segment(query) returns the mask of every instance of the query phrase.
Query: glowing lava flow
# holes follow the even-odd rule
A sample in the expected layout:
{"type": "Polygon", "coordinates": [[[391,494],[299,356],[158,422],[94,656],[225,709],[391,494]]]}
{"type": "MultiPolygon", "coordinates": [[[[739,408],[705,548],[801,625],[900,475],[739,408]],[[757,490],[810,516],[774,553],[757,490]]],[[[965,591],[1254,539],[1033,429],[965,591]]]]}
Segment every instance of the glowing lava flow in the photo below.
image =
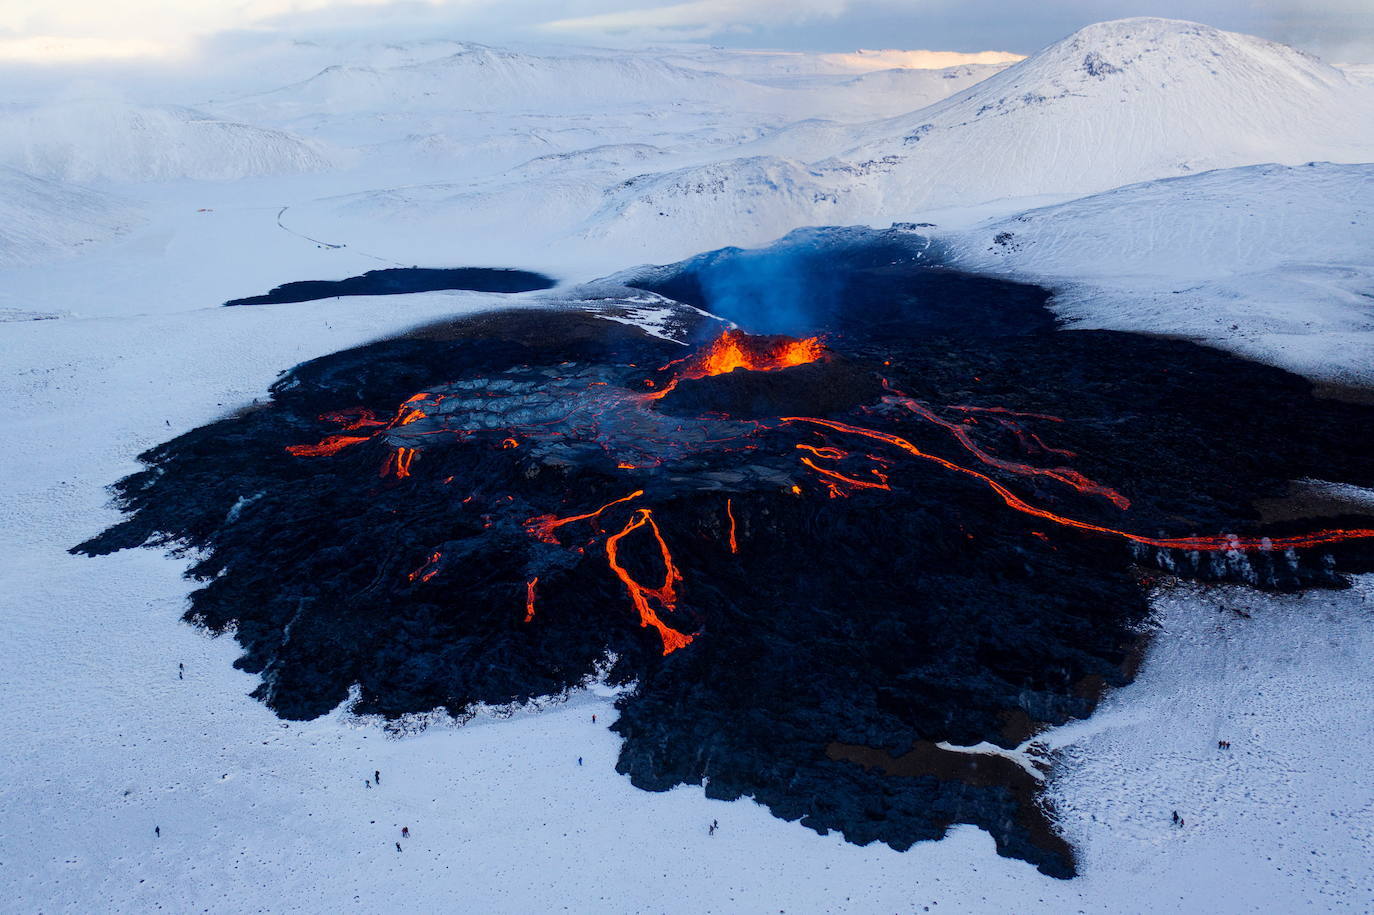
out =
{"type": "Polygon", "coordinates": [[[1029,418],[1042,419],[1063,424],[1064,420],[1060,417],[1047,414],[1016,411],[1001,406],[983,406],[949,405],[945,408],[965,412],[987,412],[1029,418]]]}
{"type": "Polygon", "coordinates": [[[436,551],[430,555],[424,564],[414,571],[409,573],[408,580],[412,582],[418,580],[422,582],[427,582],[439,573],[439,563],[442,557],[441,553],[436,551]]]}
{"type": "Polygon", "coordinates": [[[297,445],[287,446],[285,450],[295,456],[309,457],[330,455],[338,452],[349,446],[366,441],[371,438],[371,434],[360,436],[353,436],[337,434],[328,436],[317,443],[312,445],[297,445]]]}
{"type": "Polygon", "coordinates": [[[536,587],[539,580],[539,576],[536,576],[527,582],[526,595],[526,613],[523,621],[527,623],[534,619],[535,613],[536,587]]]}
{"type": "MultiPolygon", "coordinates": [[[[826,468],[816,464],[810,458],[802,457],[800,462],[824,476],[838,482],[841,487],[847,486],[858,489],[890,490],[886,476],[875,470],[870,471],[880,479],[876,482],[862,480],[850,477],[837,471],[826,468]]],[[[832,497],[837,497],[845,495],[842,488],[831,488],[832,497]]]]}
{"type": "Polygon", "coordinates": [[[573,522],[595,518],[614,505],[630,501],[643,495],[643,490],[638,490],[626,496],[612,501],[589,513],[562,518],[549,514],[538,515],[525,521],[527,531],[534,537],[543,542],[557,544],[558,542],[553,532],[559,527],[573,522]]]}
{"type": "Polygon", "coordinates": [[[726,504],[726,510],[729,521],[729,547],[732,554],[738,554],[737,527],[736,520],[732,508],[732,500],[727,497],[726,504]]]}
{"type": "Polygon", "coordinates": [[[676,584],[683,579],[673,563],[670,551],[649,509],[638,509],[623,529],[607,538],[606,549],[610,567],[625,586],[641,618],[641,627],[653,626],[659,633],[663,642],[663,652],[665,656],[693,642],[693,636],[676,631],[662,622],[649,603],[651,597],[665,610],[670,612],[676,609],[676,584]],[[654,536],[665,568],[664,583],[655,589],[641,584],[618,562],[620,541],[632,532],[647,526],[654,536]]]}
{"type": "MultiPolygon", "coordinates": [[[[415,402],[433,397],[429,392],[420,392],[408,398],[401,404],[392,420],[384,421],[377,419],[371,410],[361,407],[350,408],[320,415],[319,420],[337,423],[346,431],[372,428],[378,430],[361,435],[331,434],[314,445],[288,445],[285,450],[292,455],[310,457],[332,455],[352,445],[366,441],[387,430],[412,423],[427,416],[420,408],[408,406],[415,402]]],[[[398,477],[408,476],[408,469],[406,473],[397,473],[398,477]]],[[[383,477],[389,471],[384,468],[383,477]]]]}
{"type": "Polygon", "coordinates": [[[709,346],[683,361],[682,367],[667,386],[649,395],[649,399],[660,399],[673,390],[680,381],[728,373],[741,368],[753,371],[772,371],[818,361],[825,352],[818,337],[801,339],[755,336],[736,329],[724,331],[709,346]]]}
{"type": "Polygon", "coordinates": [[[1280,538],[1221,535],[1206,537],[1152,538],[1069,518],[1031,505],[991,478],[977,471],[924,452],[900,436],[832,420],[810,417],[781,417],[782,421],[810,423],[848,434],[862,436],[892,445],[916,457],[936,463],[950,470],[978,479],[990,488],[1012,509],[1066,527],[1119,537],[1135,543],[1162,548],[1204,551],[1243,551],[1303,548],[1358,539],[1374,538],[1374,529],[1322,530],[1309,535],[1280,538]]]}
{"type": "MultiPolygon", "coordinates": [[[[965,427],[940,418],[921,403],[907,396],[896,393],[883,399],[888,402],[898,404],[950,432],[962,446],[986,465],[1020,475],[1035,475],[1048,477],[1059,481],[1083,493],[1104,497],[1123,510],[1130,506],[1130,500],[1110,487],[1097,483],[1075,470],[1063,467],[1055,468],[1043,468],[1003,460],[990,455],[975,443],[965,427]]],[[[1041,415],[1040,418],[1063,422],[1057,418],[1041,415]]],[[[988,408],[988,412],[1013,412],[988,408]]]]}
{"type": "Polygon", "coordinates": [[[398,479],[403,479],[410,476],[410,466],[418,454],[417,449],[402,447],[398,447],[391,452],[382,466],[379,474],[382,478],[392,474],[398,479]]]}

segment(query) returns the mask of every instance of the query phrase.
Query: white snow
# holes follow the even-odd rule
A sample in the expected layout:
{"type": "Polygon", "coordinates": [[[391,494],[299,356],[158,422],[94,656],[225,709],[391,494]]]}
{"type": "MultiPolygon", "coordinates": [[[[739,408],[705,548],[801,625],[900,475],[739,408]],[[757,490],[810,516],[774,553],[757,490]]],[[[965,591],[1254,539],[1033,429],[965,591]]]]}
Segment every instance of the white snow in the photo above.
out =
{"type": "Polygon", "coordinates": [[[1181,335],[1328,382],[1374,385],[1374,205],[1374,165],[1313,164],[1295,167],[1271,165],[1213,171],[1195,176],[1142,183],[988,222],[950,237],[959,252],[959,266],[1007,274],[1047,286],[1056,292],[1052,306],[1072,326],[1181,335]]]}
{"type": "MultiPolygon", "coordinates": [[[[1061,754],[1047,784],[1084,871],[1066,883],[994,854],[991,839],[967,825],[903,854],[820,836],[749,803],[711,802],[693,787],[649,795],[614,773],[611,696],[595,688],[563,704],[396,740],[344,714],[288,726],[247,697],[256,680],[231,668],[237,649],[178,622],[188,591],[183,561],[140,550],[92,560],[64,551],[117,519],[103,487],[136,468],[139,452],[260,398],[281,369],[433,319],[542,298],[429,293],[222,310],[217,304],[292,280],[338,278],[393,264],[514,266],[549,271],[568,286],[650,259],[663,261],[729,243],[762,243],[800,225],[934,221],[965,266],[1045,282],[1071,324],[1187,335],[1326,380],[1371,381],[1371,166],[1302,163],[1374,161],[1374,79],[1260,40],[1162,19],[1094,25],[1020,63],[891,70],[901,55],[803,55],[699,49],[494,49],[451,40],[369,45],[302,42],[135,100],[74,95],[0,100],[0,417],[8,437],[0,516],[0,675],[10,720],[0,759],[0,908],[22,911],[821,911],[1369,911],[1374,905],[1368,849],[1374,838],[1374,576],[1346,591],[1270,597],[1242,589],[1173,588],[1155,595],[1158,632],[1139,677],[1089,719],[1038,737],[1061,754]]],[[[669,310],[648,294],[606,313],[667,335],[669,310]]],[[[1039,757],[1028,747],[1004,753],[1033,769],[1039,757]]]]}
{"type": "Polygon", "coordinates": [[[325,154],[305,141],[276,130],[223,120],[192,109],[175,106],[141,106],[98,95],[69,98],[39,106],[11,106],[0,108],[0,162],[41,176],[79,182],[101,181],[124,182],[157,181],[185,178],[228,181],[258,175],[286,174],[319,170],[330,164],[325,154]]]}
{"type": "Polygon", "coordinates": [[[142,218],[136,205],[99,191],[48,180],[0,165],[0,268],[36,263],[46,263],[68,257],[89,246],[98,245],[124,235],[141,222],[142,218]]]}

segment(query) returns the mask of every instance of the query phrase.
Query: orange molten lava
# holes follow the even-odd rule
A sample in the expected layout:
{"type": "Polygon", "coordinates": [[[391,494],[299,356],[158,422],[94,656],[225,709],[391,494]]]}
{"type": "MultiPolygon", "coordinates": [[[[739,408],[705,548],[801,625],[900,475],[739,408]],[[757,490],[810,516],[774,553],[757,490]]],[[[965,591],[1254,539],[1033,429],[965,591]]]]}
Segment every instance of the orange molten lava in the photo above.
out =
{"type": "Polygon", "coordinates": [[[413,582],[417,580],[423,582],[427,582],[439,573],[439,563],[442,557],[441,553],[436,551],[429,556],[425,563],[414,571],[409,573],[408,580],[413,582]]]}
{"type": "Polygon", "coordinates": [[[643,494],[643,490],[637,490],[629,495],[605,504],[589,513],[561,518],[551,514],[540,515],[529,519],[525,522],[527,531],[534,537],[543,542],[556,544],[558,542],[553,532],[559,527],[573,522],[595,518],[612,506],[635,499],[643,494]]]}
{"type": "Polygon", "coordinates": [[[736,520],[732,508],[732,500],[727,498],[726,508],[729,521],[729,547],[732,554],[738,554],[737,527],[736,520]]]}
{"type": "Polygon", "coordinates": [[[389,454],[380,471],[379,475],[383,478],[393,474],[397,479],[403,479],[410,476],[410,466],[418,453],[416,449],[401,447],[397,447],[389,454]]]}
{"type": "Polygon", "coordinates": [[[820,466],[807,457],[801,457],[800,462],[828,478],[839,482],[839,486],[832,491],[832,496],[841,496],[846,495],[845,488],[891,490],[887,482],[887,477],[877,470],[869,470],[879,479],[875,481],[867,481],[850,477],[837,471],[820,466]]]}
{"type": "Polygon", "coordinates": [[[1135,543],[1162,548],[1219,552],[1228,551],[1281,550],[1293,548],[1303,548],[1358,539],[1374,538],[1374,529],[1337,529],[1317,531],[1309,535],[1279,538],[1257,537],[1242,537],[1228,535],[1170,538],[1153,538],[1093,524],[1064,516],[1031,505],[991,478],[977,471],[922,451],[906,439],[896,435],[823,418],[805,417],[782,417],[783,422],[801,422],[814,424],[844,433],[863,436],[892,445],[916,457],[936,463],[950,470],[975,478],[990,488],[1012,509],[1066,527],[1119,537],[1135,543]]]}
{"type": "Polygon", "coordinates": [[[535,617],[535,603],[536,593],[535,591],[539,578],[536,576],[527,583],[526,604],[526,613],[524,618],[524,622],[528,623],[535,617]]]}
{"type": "Polygon", "coordinates": [[[799,339],[780,337],[753,336],[740,330],[726,330],[700,352],[684,360],[682,368],[667,386],[651,395],[651,399],[659,399],[671,391],[679,381],[728,373],[738,369],[754,371],[772,371],[817,361],[825,353],[818,337],[799,339]]]}
{"type": "MultiPolygon", "coordinates": [[[[986,465],[1021,475],[1049,477],[1070,486],[1082,493],[1103,497],[1120,509],[1127,509],[1131,502],[1125,496],[1113,489],[1090,479],[1077,471],[1067,467],[1043,468],[1016,462],[1005,461],[989,454],[977,445],[963,426],[943,420],[922,404],[912,398],[897,393],[885,399],[899,404],[930,422],[948,430],[962,446],[986,465]]],[[[1030,416],[1062,422],[1059,418],[1041,414],[1013,414],[1030,416]]],[[[1013,413],[1012,411],[996,408],[979,408],[991,412],[1013,413]]],[[[975,409],[961,406],[961,410],[975,409]]]]}
{"type": "Polygon", "coordinates": [[[337,434],[326,437],[314,445],[294,445],[286,447],[286,451],[295,456],[305,456],[309,457],[330,455],[338,452],[349,446],[369,440],[370,436],[353,436],[337,434]]]}
{"type": "MultiPolygon", "coordinates": [[[[427,416],[422,410],[408,405],[433,396],[428,392],[421,392],[406,398],[391,421],[378,420],[372,411],[362,407],[355,407],[320,415],[320,420],[339,424],[346,432],[375,427],[380,431],[358,436],[337,434],[329,436],[314,445],[288,445],[285,450],[292,455],[311,457],[332,455],[349,446],[368,440],[383,431],[412,423],[427,416]]],[[[400,478],[408,473],[397,473],[400,478]]],[[[384,469],[383,476],[389,471],[384,469]]],[[[441,394],[437,399],[443,399],[441,394]]]]}
{"type": "Polygon", "coordinates": [[[683,579],[673,563],[670,551],[649,509],[638,509],[623,529],[607,539],[606,546],[608,561],[611,568],[624,585],[641,618],[641,626],[652,626],[658,630],[663,642],[663,655],[668,654],[691,643],[694,636],[676,631],[661,621],[650,603],[651,598],[665,611],[675,611],[677,601],[676,584],[683,579]],[[619,562],[620,541],[636,530],[645,527],[649,529],[656,541],[665,569],[664,583],[660,586],[653,588],[640,584],[619,562]]]}
{"type": "Polygon", "coordinates": [[[726,330],[686,370],[681,377],[701,377],[727,373],[739,368],[755,371],[770,371],[817,361],[822,356],[822,348],[818,338],[795,339],[754,337],[739,330],[726,330]]]}

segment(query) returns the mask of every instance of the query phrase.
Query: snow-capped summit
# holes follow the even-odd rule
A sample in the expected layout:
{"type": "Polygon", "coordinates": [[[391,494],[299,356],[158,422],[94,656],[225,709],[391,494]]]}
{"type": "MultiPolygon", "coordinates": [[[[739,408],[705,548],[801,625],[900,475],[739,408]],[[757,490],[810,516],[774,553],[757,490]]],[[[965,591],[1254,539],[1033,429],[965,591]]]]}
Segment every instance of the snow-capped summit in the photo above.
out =
{"type": "Polygon", "coordinates": [[[1075,192],[1094,179],[1106,188],[1172,169],[1178,173],[1234,164],[1238,156],[1266,160],[1291,152],[1296,159],[1366,157],[1374,143],[1373,99],[1341,71],[1287,46],[1190,22],[1139,18],[1100,23],[1083,29],[947,101],[913,114],[870,125],[857,134],[862,141],[842,157],[850,162],[873,155],[896,155],[925,161],[932,157],[923,151],[950,135],[983,165],[1001,167],[980,169],[991,179],[1015,177],[1015,187],[1027,187],[1017,163],[1030,165],[1067,191],[1075,192]]]}
{"type": "MultiPolygon", "coordinates": [[[[759,151],[809,165],[809,187],[785,186],[773,199],[759,199],[757,181],[731,180],[729,171],[756,172],[755,157],[710,165],[708,175],[689,171],[638,181],[645,196],[618,201],[628,239],[645,233],[643,213],[674,222],[686,236],[694,226],[715,226],[744,208],[757,218],[735,222],[734,244],[761,242],[798,226],[821,223],[883,223],[908,219],[930,209],[983,203],[1004,198],[1087,194],[1139,181],[1262,162],[1294,164],[1315,160],[1353,162],[1374,160],[1374,93],[1336,68],[1284,45],[1195,23],[1161,19],[1128,19],[1092,25],[943,101],[905,115],[848,128],[800,125],[754,145],[759,151]],[[749,186],[750,205],[724,199],[749,186]]],[[[592,231],[618,234],[615,226],[597,225],[592,231]]]]}

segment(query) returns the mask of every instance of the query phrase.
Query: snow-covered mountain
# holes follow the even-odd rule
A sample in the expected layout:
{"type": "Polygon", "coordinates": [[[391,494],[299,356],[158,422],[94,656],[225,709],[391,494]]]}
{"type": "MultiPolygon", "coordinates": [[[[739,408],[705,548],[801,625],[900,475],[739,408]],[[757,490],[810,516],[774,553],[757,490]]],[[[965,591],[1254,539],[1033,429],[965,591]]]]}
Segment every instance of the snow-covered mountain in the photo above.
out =
{"type": "Polygon", "coordinates": [[[16,266],[67,257],[84,247],[115,239],[142,221],[137,208],[132,204],[105,193],[50,180],[0,165],[0,267],[16,266]]]}
{"type": "Polygon", "coordinates": [[[0,163],[45,177],[80,182],[98,180],[129,182],[172,180],[181,178],[223,180],[314,171],[329,166],[329,160],[316,146],[282,131],[222,120],[190,108],[136,105],[105,99],[76,99],[39,106],[10,106],[0,110],[0,163]]]}
{"type": "Polygon", "coordinates": [[[763,167],[757,156],[638,179],[635,194],[618,193],[587,231],[627,239],[667,231],[698,239],[706,227],[732,226],[731,242],[756,243],[798,226],[819,223],[881,223],[912,218],[923,211],[1014,197],[1085,194],[1143,180],[1261,162],[1360,161],[1374,160],[1374,93],[1337,69],[1286,46],[1193,23],[1159,19],[1130,19],[1092,25],[946,100],[905,115],[850,128],[827,124],[798,124],[752,146],[775,159],[763,167]],[[757,179],[761,170],[786,177],[771,196],[757,179]],[[730,221],[741,212],[752,219],[730,221]]]}
{"type": "Polygon", "coordinates": [[[951,239],[963,266],[1029,280],[1054,289],[1053,308],[1073,326],[1181,335],[1319,379],[1374,386],[1374,194],[1374,164],[1341,165],[1318,163],[1295,167],[1268,165],[1230,169],[1133,185],[987,223],[951,239]]]}
{"type": "Polygon", "coordinates": [[[884,189],[909,205],[919,206],[935,195],[953,203],[1038,193],[1081,193],[1160,176],[1261,161],[1358,160],[1374,156],[1374,97],[1356,88],[1341,71],[1284,45],[1192,23],[1157,19],[1131,19],[1099,24],[1084,29],[941,105],[858,131],[864,141],[842,156],[843,163],[887,162],[906,179],[884,189]]]}

